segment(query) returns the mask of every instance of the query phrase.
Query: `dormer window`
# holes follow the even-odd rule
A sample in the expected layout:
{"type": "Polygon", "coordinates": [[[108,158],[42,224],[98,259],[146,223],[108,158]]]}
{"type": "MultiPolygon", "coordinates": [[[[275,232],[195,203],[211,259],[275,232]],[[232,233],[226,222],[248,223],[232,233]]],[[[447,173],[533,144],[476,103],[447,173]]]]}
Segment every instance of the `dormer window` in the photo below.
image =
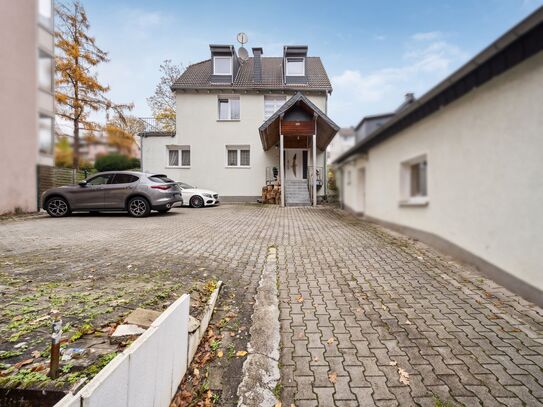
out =
{"type": "Polygon", "coordinates": [[[304,76],[305,74],[305,58],[301,57],[287,57],[286,60],[286,76],[304,76]]]}
{"type": "Polygon", "coordinates": [[[232,75],[232,57],[228,56],[216,56],[213,58],[214,66],[214,75],[232,75]]]}

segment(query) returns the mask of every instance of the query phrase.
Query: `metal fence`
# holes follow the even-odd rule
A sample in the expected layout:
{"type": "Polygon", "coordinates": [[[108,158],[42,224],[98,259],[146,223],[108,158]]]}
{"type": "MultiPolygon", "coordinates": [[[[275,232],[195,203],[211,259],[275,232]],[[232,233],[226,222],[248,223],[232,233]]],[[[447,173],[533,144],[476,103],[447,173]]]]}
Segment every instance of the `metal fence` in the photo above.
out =
{"type": "Polygon", "coordinates": [[[82,170],[78,170],[70,168],[52,167],[53,166],[37,165],[37,188],[38,210],[41,209],[41,204],[40,200],[42,193],[48,189],[65,185],[73,185],[87,178],[91,173],[91,171],[82,170]]]}

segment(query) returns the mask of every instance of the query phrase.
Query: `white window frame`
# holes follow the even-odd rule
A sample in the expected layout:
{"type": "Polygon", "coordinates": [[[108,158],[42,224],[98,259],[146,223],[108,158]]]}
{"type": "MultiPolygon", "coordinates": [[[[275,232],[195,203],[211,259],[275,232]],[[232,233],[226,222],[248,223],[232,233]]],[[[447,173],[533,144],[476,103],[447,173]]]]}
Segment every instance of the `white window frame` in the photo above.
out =
{"type": "Polygon", "coordinates": [[[400,165],[400,195],[401,199],[399,203],[402,206],[426,206],[429,204],[428,183],[429,178],[427,153],[425,153],[403,161],[400,165]],[[415,196],[411,194],[412,188],[412,166],[420,164],[424,162],[426,163],[426,195],[419,195],[415,196]]]}
{"type": "Polygon", "coordinates": [[[225,168],[237,168],[246,169],[251,168],[252,158],[251,153],[251,149],[250,145],[225,145],[225,168]],[[228,152],[236,149],[237,153],[237,165],[229,165],[228,160],[228,152]],[[249,150],[249,165],[241,165],[241,150],[249,150]]]}
{"type": "Polygon", "coordinates": [[[214,56],[213,59],[213,71],[214,75],[223,76],[231,76],[233,71],[233,58],[230,56],[214,56]],[[229,61],[229,72],[227,73],[218,73],[217,70],[217,66],[216,61],[219,59],[228,59],[229,61]]]}
{"type": "Polygon", "coordinates": [[[191,168],[192,160],[191,147],[188,145],[166,145],[166,168],[191,168]],[[178,165],[170,165],[170,151],[174,150],[178,152],[178,165]],[[189,165],[182,165],[182,159],[183,151],[189,151],[189,165]]]}
{"type": "Polygon", "coordinates": [[[220,95],[217,100],[217,111],[218,117],[217,121],[240,121],[241,119],[241,99],[239,95],[220,95]],[[221,100],[228,100],[228,118],[225,119],[220,117],[220,110],[221,100]],[[235,100],[233,99],[238,100],[239,104],[239,117],[237,118],[232,118],[232,107],[231,100],[235,100]]]}
{"type": "Polygon", "coordinates": [[[264,95],[264,121],[265,121],[275,113],[286,101],[286,95],[275,95],[272,94],[268,95],[264,95]],[[267,97],[269,102],[269,100],[273,100],[276,102],[280,99],[282,100],[282,104],[278,106],[275,102],[274,105],[275,110],[268,116],[266,114],[266,105],[267,97]]]}
{"type": "Polygon", "coordinates": [[[305,57],[286,57],[286,69],[285,67],[286,76],[305,76],[305,57]],[[297,59],[297,60],[301,59],[302,61],[303,72],[301,73],[290,73],[289,70],[289,60],[294,60],[292,59],[297,59]]]}

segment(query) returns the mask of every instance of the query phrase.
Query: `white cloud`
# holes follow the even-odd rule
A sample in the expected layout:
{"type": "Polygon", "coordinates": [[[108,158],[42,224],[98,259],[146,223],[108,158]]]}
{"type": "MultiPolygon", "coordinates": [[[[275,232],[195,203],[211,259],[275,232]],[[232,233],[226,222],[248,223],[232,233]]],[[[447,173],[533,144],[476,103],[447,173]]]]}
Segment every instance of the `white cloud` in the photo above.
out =
{"type": "Polygon", "coordinates": [[[416,41],[427,41],[439,39],[443,37],[443,34],[439,31],[433,31],[429,32],[424,32],[416,33],[411,36],[411,40],[412,39],[416,41]]]}
{"type": "Polygon", "coordinates": [[[380,113],[394,110],[402,102],[404,94],[408,92],[414,92],[419,96],[440,81],[455,68],[467,59],[467,55],[457,46],[441,40],[421,43],[416,40],[408,43],[398,66],[386,67],[370,72],[365,72],[355,69],[348,69],[331,78],[334,92],[330,100],[330,115],[342,125],[349,125],[356,124],[364,115],[380,113]]]}

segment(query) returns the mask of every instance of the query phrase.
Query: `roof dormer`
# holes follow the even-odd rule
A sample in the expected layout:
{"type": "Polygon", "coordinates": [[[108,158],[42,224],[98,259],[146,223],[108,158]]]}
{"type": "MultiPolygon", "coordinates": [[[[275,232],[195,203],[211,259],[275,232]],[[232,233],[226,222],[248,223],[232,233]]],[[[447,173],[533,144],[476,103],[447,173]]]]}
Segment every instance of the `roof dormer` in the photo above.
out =
{"type": "Polygon", "coordinates": [[[212,65],[211,83],[232,83],[236,75],[239,68],[239,61],[234,46],[230,45],[210,45],[212,65]]]}
{"type": "Polygon", "coordinates": [[[298,45],[296,46],[284,46],[283,64],[284,80],[284,84],[300,84],[307,83],[307,78],[306,74],[307,70],[307,57],[308,47],[304,45],[298,45]]]}

